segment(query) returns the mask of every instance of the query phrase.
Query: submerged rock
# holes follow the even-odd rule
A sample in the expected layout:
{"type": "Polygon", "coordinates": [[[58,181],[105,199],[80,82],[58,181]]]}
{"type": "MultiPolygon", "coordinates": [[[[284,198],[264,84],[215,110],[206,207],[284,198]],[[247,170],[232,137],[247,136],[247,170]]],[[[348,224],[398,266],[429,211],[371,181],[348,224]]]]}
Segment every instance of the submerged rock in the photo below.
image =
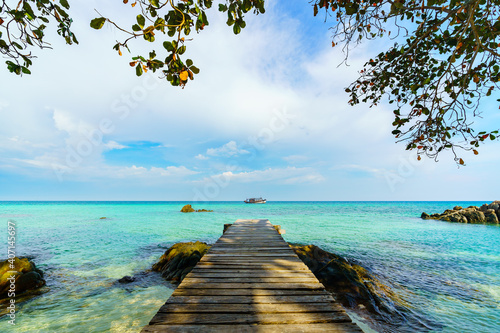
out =
{"type": "Polygon", "coordinates": [[[495,201],[490,204],[484,204],[480,207],[475,206],[471,206],[466,208],[462,208],[461,206],[455,206],[453,210],[446,210],[441,214],[434,214],[430,215],[424,212],[422,213],[421,218],[424,219],[434,219],[444,221],[466,223],[480,223],[499,224],[500,214],[500,201],[495,201]]]}
{"type": "Polygon", "coordinates": [[[15,289],[15,294],[16,296],[25,292],[43,287],[47,283],[43,278],[43,273],[40,269],[36,268],[35,264],[27,258],[20,258],[16,257],[12,259],[0,262],[0,299],[3,298],[10,297],[9,292],[15,289]]]}
{"type": "Polygon", "coordinates": [[[208,244],[202,242],[196,241],[197,242],[179,243],[175,244],[171,247],[160,257],[159,261],[152,266],[152,270],[155,271],[161,272],[162,276],[173,283],[180,283],[184,278],[194,267],[210,247],[208,244]]]}
{"type": "Polygon", "coordinates": [[[119,283],[130,283],[135,281],[137,279],[134,277],[129,276],[125,276],[118,280],[119,283]]]}
{"type": "Polygon", "coordinates": [[[196,210],[192,208],[192,206],[188,204],[189,205],[185,205],[181,210],[181,212],[185,213],[194,212],[213,212],[213,210],[200,209],[196,210]]]}

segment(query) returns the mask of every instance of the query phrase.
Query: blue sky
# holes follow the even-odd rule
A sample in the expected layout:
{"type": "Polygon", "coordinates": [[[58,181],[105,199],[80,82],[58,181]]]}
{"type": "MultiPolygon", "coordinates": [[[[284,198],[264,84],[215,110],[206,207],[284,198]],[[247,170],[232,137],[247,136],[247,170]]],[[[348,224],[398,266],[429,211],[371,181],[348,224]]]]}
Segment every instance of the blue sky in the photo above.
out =
{"type": "MultiPolygon", "coordinates": [[[[404,150],[404,145],[395,143],[391,133],[391,108],[384,104],[371,109],[364,105],[349,108],[344,88],[355,79],[365,61],[388,46],[387,41],[363,44],[350,53],[349,66],[339,65],[344,57],[340,49],[331,47],[331,33],[320,14],[314,19],[309,1],[268,1],[266,14],[248,18],[247,26],[238,37],[226,26],[224,17],[213,12],[208,27],[189,43],[187,54],[201,70],[200,74],[183,89],[173,88],[150,73],[138,79],[128,65],[128,53],[120,58],[111,48],[120,35],[108,25],[100,31],[91,30],[87,24],[95,15],[94,9],[124,22],[138,14],[127,6],[96,1],[74,2],[71,12],[80,45],[68,46],[55,36],[49,35],[54,50],[38,51],[31,76],[15,77],[2,68],[0,74],[3,84],[0,93],[0,200],[241,200],[253,196],[262,196],[270,200],[479,200],[490,201],[498,199],[499,142],[486,144],[477,156],[464,152],[467,167],[458,168],[450,156],[443,153],[438,163],[424,159],[418,163],[415,154],[404,150]]],[[[500,127],[498,107],[495,103],[483,103],[484,119],[477,121],[491,127],[500,127]]],[[[149,52],[153,46],[134,41],[131,45],[133,54],[149,52]]]]}

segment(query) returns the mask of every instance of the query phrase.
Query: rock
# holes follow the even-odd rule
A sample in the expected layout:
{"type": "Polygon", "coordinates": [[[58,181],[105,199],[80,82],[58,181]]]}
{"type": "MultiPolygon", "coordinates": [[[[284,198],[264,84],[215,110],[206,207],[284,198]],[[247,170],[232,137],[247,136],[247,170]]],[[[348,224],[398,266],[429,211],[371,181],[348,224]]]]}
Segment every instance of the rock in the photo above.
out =
{"type": "Polygon", "coordinates": [[[488,209],[492,209],[493,210],[498,211],[500,207],[500,204],[498,202],[494,202],[488,205],[488,209]]]}
{"type": "Polygon", "coordinates": [[[451,210],[447,209],[441,214],[434,214],[428,215],[427,213],[423,212],[421,216],[422,219],[433,219],[452,222],[469,223],[485,223],[498,224],[500,217],[500,201],[495,201],[489,204],[484,204],[480,207],[474,206],[470,206],[464,209],[460,206],[456,206],[451,210]]]}
{"type": "Polygon", "coordinates": [[[0,298],[7,297],[11,285],[11,281],[15,281],[15,288],[16,296],[24,292],[37,289],[45,285],[47,283],[43,278],[43,272],[37,268],[34,263],[27,258],[20,258],[16,257],[10,260],[12,261],[6,260],[0,263],[0,298]]]}
{"type": "Polygon", "coordinates": [[[458,213],[454,213],[446,215],[440,217],[439,220],[452,222],[456,222],[467,223],[468,221],[466,217],[461,214],[457,212],[458,213]]]}
{"type": "Polygon", "coordinates": [[[495,210],[493,209],[488,209],[485,213],[484,211],[485,221],[486,223],[499,224],[499,220],[495,210]]]}
{"type": "Polygon", "coordinates": [[[161,272],[162,276],[173,283],[180,283],[184,278],[198,262],[210,247],[208,244],[197,241],[198,242],[180,243],[175,244],[171,247],[160,257],[159,261],[152,266],[152,270],[155,271],[161,272]]]}
{"type": "Polygon", "coordinates": [[[135,277],[127,276],[125,276],[118,280],[119,283],[130,283],[135,281],[135,277]]]}
{"type": "Polygon", "coordinates": [[[181,212],[186,213],[190,212],[194,212],[195,211],[192,207],[192,206],[188,204],[189,205],[184,205],[186,206],[182,207],[181,212]]]}
{"type": "Polygon", "coordinates": [[[22,291],[20,292],[28,290],[37,289],[45,285],[45,281],[39,273],[35,271],[31,271],[21,275],[16,280],[16,293],[18,290],[22,291]]]}
{"type": "Polygon", "coordinates": [[[193,209],[191,205],[185,205],[181,210],[181,212],[187,213],[190,212],[213,212],[213,210],[199,209],[197,210],[193,209]]]}
{"type": "Polygon", "coordinates": [[[358,265],[349,263],[346,259],[332,253],[327,252],[316,246],[312,245],[307,245],[289,244],[302,261],[306,264],[326,289],[334,294],[337,301],[341,302],[345,306],[352,308],[366,307],[370,312],[378,314],[396,312],[394,305],[399,306],[406,306],[405,302],[401,299],[386,286],[364,268],[358,265]]]}
{"type": "Polygon", "coordinates": [[[461,214],[467,218],[468,223],[485,223],[486,221],[484,213],[480,211],[478,207],[477,207],[472,208],[470,207],[466,209],[461,211],[461,214]]]}

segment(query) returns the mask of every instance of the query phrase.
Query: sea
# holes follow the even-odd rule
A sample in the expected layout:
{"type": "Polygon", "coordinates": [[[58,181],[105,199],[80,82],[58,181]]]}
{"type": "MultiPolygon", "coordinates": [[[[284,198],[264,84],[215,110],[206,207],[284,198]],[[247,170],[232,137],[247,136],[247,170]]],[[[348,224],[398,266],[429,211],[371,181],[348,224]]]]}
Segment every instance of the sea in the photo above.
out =
{"type": "MultiPolygon", "coordinates": [[[[500,229],[499,225],[463,224],[420,219],[421,212],[440,213],[455,206],[479,206],[485,202],[271,202],[265,204],[250,204],[232,202],[192,202],[193,208],[214,210],[209,213],[180,213],[181,207],[190,202],[0,202],[0,259],[7,258],[8,223],[16,226],[15,252],[17,256],[28,256],[45,272],[46,286],[43,293],[17,306],[14,327],[7,316],[0,317],[0,332],[140,332],[172,293],[174,287],[157,274],[148,274],[130,285],[116,282],[124,276],[141,276],[173,243],[197,240],[213,244],[221,235],[224,224],[240,219],[267,219],[286,230],[285,240],[293,243],[314,244],[364,267],[406,302],[406,311],[392,323],[371,327],[380,332],[469,332],[500,333],[500,229]]],[[[350,314],[368,333],[370,321],[351,310],[350,314]]]]}

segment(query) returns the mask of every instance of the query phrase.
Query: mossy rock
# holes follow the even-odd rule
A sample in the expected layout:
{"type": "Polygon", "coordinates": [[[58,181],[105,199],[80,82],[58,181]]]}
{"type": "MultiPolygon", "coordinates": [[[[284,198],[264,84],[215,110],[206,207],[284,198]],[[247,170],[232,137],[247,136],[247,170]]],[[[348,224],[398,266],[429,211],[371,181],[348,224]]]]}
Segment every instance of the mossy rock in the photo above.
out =
{"type": "Polygon", "coordinates": [[[155,271],[161,272],[162,276],[174,283],[181,282],[185,276],[198,262],[210,248],[209,244],[197,241],[195,242],[176,243],[171,247],[160,257],[159,261],[152,266],[152,270],[155,271]]]}
{"type": "Polygon", "coordinates": [[[181,210],[181,212],[185,213],[194,212],[213,212],[213,210],[200,209],[196,210],[190,205],[188,204],[189,205],[185,205],[181,210]]]}
{"type": "Polygon", "coordinates": [[[195,212],[195,211],[192,207],[192,206],[188,204],[188,205],[183,206],[181,210],[181,212],[186,213],[191,212],[195,212]]]}
{"type": "Polygon", "coordinates": [[[22,258],[14,257],[11,263],[7,260],[0,262],[0,298],[6,297],[10,288],[12,277],[15,277],[16,295],[17,295],[30,290],[34,290],[43,286],[47,283],[43,278],[43,272],[36,267],[34,263],[27,258],[22,258]]]}
{"type": "Polygon", "coordinates": [[[337,300],[345,306],[352,308],[358,307],[362,305],[371,312],[380,315],[395,312],[393,304],[397,304],[402,307],[407,305],[405,301],[401,299],[387,286],[381,282],[365,268],[356,264],[349,263],[346,259],[332,253],[325,251],[314,245],[309,245],[289,244],[299,257],[310,269],[318,279],[328,290],[334,294],[337,300]]]}

